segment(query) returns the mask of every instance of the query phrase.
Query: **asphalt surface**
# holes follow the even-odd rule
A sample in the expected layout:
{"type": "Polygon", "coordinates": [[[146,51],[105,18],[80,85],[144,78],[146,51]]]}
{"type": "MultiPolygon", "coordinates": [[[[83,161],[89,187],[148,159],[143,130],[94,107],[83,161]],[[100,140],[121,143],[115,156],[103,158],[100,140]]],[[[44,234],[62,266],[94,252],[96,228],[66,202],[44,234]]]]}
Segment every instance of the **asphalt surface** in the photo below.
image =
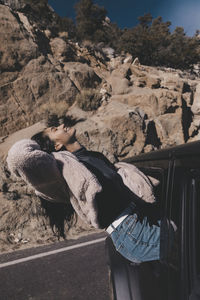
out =
{"type": "Polygon", "coordinates": [[[3,300],[89,300],[109,300],[108,273],[107,261],[105,247],[105,233],[100,233],[87,236],[74,241],[61,242],[56,244],[23,250],[12,253],[4,254],[0,255],[0,299],[3,300]]]}

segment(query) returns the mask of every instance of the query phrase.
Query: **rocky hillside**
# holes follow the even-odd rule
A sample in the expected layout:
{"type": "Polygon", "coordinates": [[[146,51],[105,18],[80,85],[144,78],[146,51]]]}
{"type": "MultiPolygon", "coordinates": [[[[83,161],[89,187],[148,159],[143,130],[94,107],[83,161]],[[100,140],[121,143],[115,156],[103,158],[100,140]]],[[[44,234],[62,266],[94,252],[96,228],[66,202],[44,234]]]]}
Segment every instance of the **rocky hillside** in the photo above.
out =
{"type": "MultiPolygon", "coordinates": [[[[51,8],[47,5],[47,1],[41,1],[40,11],[42,19],[35,12],[35,8],[26,3],[30,1],[18,1],[0,0],[0,64],[1,68],[0,77],[0,152],[1,166],[0,189],[0,243],[2,251],[18,248],[24,245],[33,245],[56,240],[50,228],[48,220],[44,216],[37,198],[33,195],[33,191],[25,186],[23,182],[15,182],[7,170],[5,159],[9,147],[17,140],[29,136],[45,126],[41,121],[52,111],[60,115],[66,113],[81,121],[76,124],[79,141],[88,148],[102,152],[113,162],[144,152],[179,144],[199,139],[200,117],[200,78],[174,69],[155,68],[142,65],[134,58],[129,55],[116,55],[112,49],[94,46],[87,42],[80,45],[69,40],[67,32],[59,32],[56,27],[56,16],[51,8]]],[[[90,229],[79,221],[75,228],[71,230],[70,237],[90,229]]]]}

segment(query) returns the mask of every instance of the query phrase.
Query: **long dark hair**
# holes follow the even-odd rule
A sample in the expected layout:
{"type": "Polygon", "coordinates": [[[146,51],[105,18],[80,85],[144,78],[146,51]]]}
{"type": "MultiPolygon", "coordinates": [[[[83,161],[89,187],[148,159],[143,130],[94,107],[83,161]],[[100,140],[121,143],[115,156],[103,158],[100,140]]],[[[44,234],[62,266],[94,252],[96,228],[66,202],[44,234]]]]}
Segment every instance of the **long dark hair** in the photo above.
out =
{"type": "Polygon", "coordinates": [[[52,152],[56,151],[55,148],[55,143],[46,135],[45,135],[43,131],[40,132],[32,136],[31,139],[37,142],[39,145],[42,151],[44,151],[50,154],[52,152]]]}
{"type": "MultiPolygon", "coordinates": [[[[64,225],[67,225],[67,229],[71,229],[69,228],[74,224],[72,223],[76,223],[76,216],[75,211],[72,206],[69,200],[64,203],[54,203],[46,200],[40,197],[39,197],[42,209],[43,209],[45,215],[49,220],[50,225],[52,230],[55,235],[57,235],[58,239],[61,237],[65,239],[65,230],[66,226],[64,225]]],[[[42,151],[44,151],[50,154],[51,152],[55,151],[55,149],[54,142],[46,135],[45,135],[43,131],[40,132],[31,137],[32,140],[36,141],[39,145],[42,151]]],[[[65,150],[61,148],[60,150],[65,150]]]]}
{"type": "Polygon", "coordinates": [[[49,219],[49,223],[52,230],[55,236],[56,235],[60,240],[60,236],[61,237],[65,239],[67,237],[66,236],[65,232],[69,230],[72,226],[76,224],[77,220],[77,216],[74,209],[69,201],[65,203],[54,203],[46,200],[40,197],[39,197],[41,205],[43,211],[45,216],[49,219]]]}
{"type": "MultiPolygon", "coordinates": [[[[75,211],[72,206],[69,200],[64,203],[54,203],[46,200],[40,197],[39,197],[42,209],[43,209],[45,215],[49,220],[50,225],[52,230],[55,235],[57,235],[58,239],[61,237],[65,239],[65,230],[66,226],[64,225],[67,225],[67,230],[68,228],[69,230],[73,223],[76,223],[76,216],[75,211]]],[[[45,135],[43,131],[40,132],[31,137],[32,140],[36,141],[39,145],[42,151],[44,151],[50,154],[51,152],[55,151],[55,149],[54,142],[46,135],[45,135]]]]}
{"type": "MultiPolygon", "coordinates": [[[[66,203],[55,203],[51,202],[39,197],[41,205],[45,215],[49,219],[50,225],[54,234],[57,235],[58,239],[61,237],[65,239],[66,235],[65,234],[65,229],[70,230],[71,226],[75,224],[77,220],[77,216],[74,209],[69,201],[66,201],[66,203]]],[[[32,140],[36,141],[39,145],[42,151],[44,151],[50,154],[55,151],[55,145],[53,141],[42,131],[30,137],[32,140]]],[[[66,117],[61,120],[56,115],[52,115],[48,118],[47,123],[47,127],[54,126],[58,126],[61,122],[68,126],[72,126],[78,121],[70,116],[66,117]]],[[[66,150],[63,146],[59,151],[66,150]]]]}

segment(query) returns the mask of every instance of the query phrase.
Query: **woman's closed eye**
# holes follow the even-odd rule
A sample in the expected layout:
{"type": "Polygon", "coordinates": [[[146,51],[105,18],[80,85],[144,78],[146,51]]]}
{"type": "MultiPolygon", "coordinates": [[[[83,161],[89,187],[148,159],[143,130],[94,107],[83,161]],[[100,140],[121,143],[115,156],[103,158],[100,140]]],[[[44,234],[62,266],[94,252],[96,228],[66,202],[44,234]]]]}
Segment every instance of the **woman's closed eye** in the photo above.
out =
{"type": "Polygon", "coordinates": [[[54,132],[57,130],[57,127],[51,127],[51,131],[54,132]]]}

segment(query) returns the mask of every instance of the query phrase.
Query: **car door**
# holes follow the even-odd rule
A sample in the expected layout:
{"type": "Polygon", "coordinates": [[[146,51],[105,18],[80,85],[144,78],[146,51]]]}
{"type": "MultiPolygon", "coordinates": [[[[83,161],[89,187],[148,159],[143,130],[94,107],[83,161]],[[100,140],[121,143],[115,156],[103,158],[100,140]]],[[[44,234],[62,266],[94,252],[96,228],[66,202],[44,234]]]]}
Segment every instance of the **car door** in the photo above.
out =
{"type": "Polygon", "coordinates": [[[168,255],[167,253],[169,279],[168,280],[168,296],[170,300],[195,300],[200,299],[200,293],[199,289],[200,279],[200,268],[199,264],[200,258],[200,245],[199,247],[200,239],[200,205],[199,201],[200,195],[200,160],[198,156],[189,157],[175,158],[174,163],[174,173],[169,202],[168,218],[174,222],[177,227],[175,234],[169,233],[168,240],[174,242],[170,250],[168,247],[168,255]]]}

